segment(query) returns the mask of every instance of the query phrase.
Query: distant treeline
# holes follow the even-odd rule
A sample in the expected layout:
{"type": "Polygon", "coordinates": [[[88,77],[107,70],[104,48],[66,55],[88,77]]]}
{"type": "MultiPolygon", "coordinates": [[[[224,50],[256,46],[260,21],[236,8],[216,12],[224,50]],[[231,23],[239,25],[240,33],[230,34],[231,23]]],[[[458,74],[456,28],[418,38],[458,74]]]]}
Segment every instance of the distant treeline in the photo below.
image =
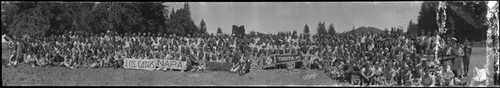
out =
{"type": "Polygon", "coordinates": [[[197,27],[191,18],[189,4],[185,3],[184,7],[179,9],[170,8],[170,10],[159,2],[134,2],[130,3],[124,2],[2,2],[2,34],[7,34],[17,36],[26,34],[36,36],[41,36],[56,35],[73,31],[80,33],[101,33],[109,31],[116,32],[121,34],[130,33],[149,33],[154,34],[159,33],[183,35],[187,35],[202,34],[206,33],[205,21],[200,22],[200,27],[197,27]]]}
{"type": "MultiPolygon", "coordinates": [[[[174,34],[182,36],[203,34],[207,33],[206,24],[203,19],[197,27],[191,17],[189,4],[185,3],[183,8],[175,9],[164,5],[160,2],[142,2],[138,3],[116,2],[58,2],[2,2],[2,34],[17,35],[22,35],[27,34],[35,36],[40,36],[57,35],[71,31],[75,31],[79,33],[101,33],[111,31],[121,34],[136,33],[149,33],[154,34],[158,33],[169,34],[174,34]]],[[[485,1],[454,1],[452,2],[447,2],[447,9],[445,10],[447,14],[446,27],[451,30],[441,35],[456,37],[460,43],[466,39],[476,41],[485,40],[487,27],[485,22],[487,7],[485,1]]],[[[438,2],[434,1],[427,1],[422,3],[417,22],[410,21],[407,33],[414,35],[433,34],[438,28],[436,18],[436,13],[438,2]]],[[[333,24],[330,24],[327,29],[324,22],[318,22],[317,35],[332,35],[337,34],[333,24]]],[[[232,34],[239,36],[245,34],[245,30],[244,25],[233,25],[232,34]]],[[[309,34],[310,30],[306,23],[303,30],[305,34],[309,34]]],[[[223,33],[219,26],[216,31],[219,34],[223,33]]]]}

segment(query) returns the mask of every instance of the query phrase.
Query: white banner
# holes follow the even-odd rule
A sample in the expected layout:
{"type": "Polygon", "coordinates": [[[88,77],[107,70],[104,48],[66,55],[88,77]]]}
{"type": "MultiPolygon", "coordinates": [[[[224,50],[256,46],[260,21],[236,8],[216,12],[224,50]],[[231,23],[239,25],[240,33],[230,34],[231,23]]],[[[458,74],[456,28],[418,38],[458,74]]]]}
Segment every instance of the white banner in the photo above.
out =
{"type": "Polygon", "coordinates": [[[151,70],[160,70],[173,69],[186,70],[187,68],[187,61],[170,60],[160,59],[138,59],[126,58],[128,59],[124,59],[124,62],[123,67],[126,68],[134,69],[151,70]]]}
{"type": "Polygon", "coordinates": [[[173,69],[186,70],[187,68],[187,61],[171,60],[162,59],[158,59],[157,62],[157,66],[162,70],[166,70],[167,68],[169,69],[173,69]]]}

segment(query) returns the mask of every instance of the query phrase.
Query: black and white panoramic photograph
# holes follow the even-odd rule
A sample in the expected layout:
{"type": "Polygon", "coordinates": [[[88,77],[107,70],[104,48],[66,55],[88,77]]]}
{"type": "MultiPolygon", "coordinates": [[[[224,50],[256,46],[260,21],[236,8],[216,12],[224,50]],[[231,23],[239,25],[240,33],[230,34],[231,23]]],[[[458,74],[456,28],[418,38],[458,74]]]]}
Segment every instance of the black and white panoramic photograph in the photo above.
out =
{"type": "Polygon", "coordinates": [[[458,87],[499,87],[499,35],[498,1],[362,1],[310,2],[306,1],[258,2],[201,2],[121,1],[1,1],[2,77],[2,86],[177,86],[186,87],[190,86],[217,87],[458,87]]]}

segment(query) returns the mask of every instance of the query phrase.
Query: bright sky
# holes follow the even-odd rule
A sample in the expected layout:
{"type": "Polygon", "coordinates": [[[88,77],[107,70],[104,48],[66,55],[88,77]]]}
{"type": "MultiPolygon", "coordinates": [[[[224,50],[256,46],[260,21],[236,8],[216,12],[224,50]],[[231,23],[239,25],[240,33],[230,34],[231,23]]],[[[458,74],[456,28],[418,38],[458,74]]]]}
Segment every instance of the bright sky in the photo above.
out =
{"type": "MultiPolygon", "coordinates": [[[[207,25],[207,31],[210,33],[216,33],[217,27],[220,27],[224,33],[231,33],[232,25],[245,25],[246,33],[253,31],[268,33],[276,33],[280,31],[290,31],[297,30],[298,33],[302,33],[306,23],[309,26],[311,33],[315,34],[317,26],[320,21],[325,22],[327,28],[332,22],[337,32],[344,32],[352,29],[353,27],[368,26],[379,28],[381,29],[400,26],[406,30],[406,28],[410,20],[416,22],[421,3],[420,1],[406,1],[404,2],[189,2],[190,7],[193,20],[197,26],[203,18],[207,25]]],[[[182,8],[184,3],[185,2],[166,2],[165,4],[176,9],[182,8]]]]}

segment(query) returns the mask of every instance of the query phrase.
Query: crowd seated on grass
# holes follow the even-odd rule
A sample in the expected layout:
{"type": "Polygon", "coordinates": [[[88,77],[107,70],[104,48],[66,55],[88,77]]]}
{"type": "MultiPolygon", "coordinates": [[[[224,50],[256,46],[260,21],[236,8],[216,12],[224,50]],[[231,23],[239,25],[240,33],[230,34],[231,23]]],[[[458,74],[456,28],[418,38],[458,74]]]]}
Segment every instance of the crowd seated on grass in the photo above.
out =
{"type": "Polygon", "coordinates": [[[61,66],[71,68],[103,68],[110,67],[119,68],[122,66],[124,58],[138,59],[165,59],[187,61],[194,67],[201,66],[208,62],[217,62],[238,63],[242,58],[251,62],[256,60],[269,59],[264,57],[271,55],[282,54],[290,54],[311,55],[323,58],[333,58],[333,62],[337,62],[336,67],[337,80],[346,81],[350,81],[350,76],[347,74],[359,74],[362,85],[401,85],[424,86],[449,86],[454,85],[460,82],[459,78],[464,77],[467,73],[462,70],[467,68],[460,68],[465,64],[451,64],[449,60],[434,57],[428,58],[430,56],[460,56],[460,59],[454,59],[450,61],[461,60],[461,57],[467,57],[470,47],[467,43],[465,44],[458,43],[455,38],[449,37],[439,37],[429,32],[425,35],[417,36],[407,35],[403,33],[394,32],[374,33],[360,33],[329,35],[317,35],[285,33],[279,34],[261,34],[238,37],[224,34],[210,35],[197,35],[181,36],[161,34],[143,33],[131,33],[119,34],[115,33],[79,34],[70,32],[63,35],[55,35],[47,37],[29,36],[16,37],[14,55],[11,56],[9,66],[16,66],[20,64],[26,64],[33,67],[38,66],[61,66]]]}

